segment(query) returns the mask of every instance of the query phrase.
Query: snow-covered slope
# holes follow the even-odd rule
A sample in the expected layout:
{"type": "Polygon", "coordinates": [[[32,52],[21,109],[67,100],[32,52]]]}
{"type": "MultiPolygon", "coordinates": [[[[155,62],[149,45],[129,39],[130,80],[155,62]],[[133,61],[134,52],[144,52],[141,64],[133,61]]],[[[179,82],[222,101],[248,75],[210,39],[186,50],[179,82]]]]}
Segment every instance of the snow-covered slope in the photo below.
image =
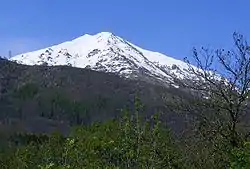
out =
{"type": "Polygon", "coordinates": [[[102,32],[94,35],[89,35],[87,34],[73,40],[56,45],[40,50],[22,54],[13,57],[9,60],[15,61],[21,64],[34,65],[40,65],[44,64],[49,66],[62,65],[67,65],[80,68],[89,68],[94,70],[115,73],[121,76],[129,78],[138,77],[145,77],[152,79],[163,81],[168,81],[171,79],[168,73],[174,73],[181,78],[179,71],[187,71],[187,66],[184,62],[159,53],[143,49],[109,32],[102,32]]]}

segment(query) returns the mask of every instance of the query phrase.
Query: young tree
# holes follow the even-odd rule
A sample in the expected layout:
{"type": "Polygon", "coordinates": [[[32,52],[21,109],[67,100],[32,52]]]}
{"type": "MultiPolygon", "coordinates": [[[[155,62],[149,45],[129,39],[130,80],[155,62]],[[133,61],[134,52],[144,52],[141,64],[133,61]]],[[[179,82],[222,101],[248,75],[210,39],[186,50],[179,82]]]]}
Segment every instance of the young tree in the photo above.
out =
{"type": "Polygon", "coordinates": [[[243,141],[249,138],[250,134],[248,129],[249,107],[250,81],[250,47],[244,37],[244,36],[238,33],[233,33],[234,49],[229,51],[222,49],[212,50],[203,48],[199,51],[196,49],[193,50],[193,58],[196,64],[195,67],[191,65],[189,60],[185,59],[188,66],[188,73],[183,72],[183,80],[179,80],[172,75],[172,76],[176,81],[178,80],[179,84],[186,88],[191,89],[192,93],[200,98],[195,100],[195,102],[200,107],[197,112],[197,107],[193,108],[188,107],[186,110],[194,112],[196,109],[199,120],[203,121],[203,124],[207,124],[210,126],[210,130],[208,135],[218,135],[227,141],[233,147],[239,147],[243,141]]]}

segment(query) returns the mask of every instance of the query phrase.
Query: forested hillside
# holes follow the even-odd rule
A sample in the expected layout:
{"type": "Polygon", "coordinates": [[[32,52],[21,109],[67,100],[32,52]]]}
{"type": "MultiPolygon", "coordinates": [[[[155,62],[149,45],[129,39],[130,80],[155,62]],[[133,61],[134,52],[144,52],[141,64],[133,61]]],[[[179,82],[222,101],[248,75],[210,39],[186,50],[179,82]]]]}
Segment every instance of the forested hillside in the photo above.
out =
{"type": "Polygon", "coordinates": [[[121,116],[121,109],[125,107],[133,108],[133,100],[136,95],[140,98],[145,105],[144,117],[149,116],[158,111],[162,112],[161,117],[163,121],[168,121],[176,130],[181,128],[183,122],[180,115],[175,115],[165,103],[167,98],[171,98],[175,95],[179,95],[184,98],[184,93],[176,89],[167,88],[150,84],[137,80],[124,79],[112,74],[103,73],[85,69],[81,69],[64,66],[49,67],[45,66],[29,66],[21,65],[1,59],[0,62],[0,75],[1,79],[0,84],[1,93],[0,98],[1,99],[0,106],[1,112],[0,116],[1,126],[1,131],[9,133],[16,131],[39,132],[49,132],[57,128],[64,133],[67,133],[68,127],[72,125],[89,124],[95,121],[102,121],[121,116]]]}

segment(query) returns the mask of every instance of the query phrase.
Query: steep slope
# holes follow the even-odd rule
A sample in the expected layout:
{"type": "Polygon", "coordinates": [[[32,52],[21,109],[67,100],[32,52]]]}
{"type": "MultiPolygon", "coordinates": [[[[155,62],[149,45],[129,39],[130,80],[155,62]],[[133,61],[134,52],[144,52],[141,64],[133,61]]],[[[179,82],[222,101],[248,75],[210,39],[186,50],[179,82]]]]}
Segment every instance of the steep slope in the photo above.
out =
{"type": "Polygon", "coordinates": [[[178,95],[184,97],[185,93],[178,89],[174,90],[160,86],[154,85],[137,80],[125,79],[111,73],[105,73],[96,71],[65,66],[34,66],[22,65],[0,59],[0,140],[1,138],[1,131],[8,133],[15,131],[44,132],[48,132],[54,129],[58,129],[64,132],[69,125],[80,124],[87,124],[94,121],[100,121],[119,116],[121,115],[120,109],[126,106],[133,108],[133,99],[136,93],[145,105],[144,110],[141,115],[148,116],[157,111],[163,111],[162,120],[166,121],[176,129],[182,128],[183,124],[180,115],[174,113],[167,107],[165,98],[171,98],[178,95]]]}
{"type": "Polygon", "coordinates": [[[145,50],[109,32],[102,32],[95,35],[89,35],[87,34],[76,39],[36,51],[22,54],[13,57],[9,60],[22,64],[33,65],[46,65],[50,66],[61,65],[66,65],[81,68],[87,68],[98,71],[114,73],[124,77],[131,78],[140,77],[138,78],[165,82],[169,82],[171,79],[168,73],[174,73],[181,78],[179,71],[187,71],[187,65],[183,62],[156,52],[145,50]]]}

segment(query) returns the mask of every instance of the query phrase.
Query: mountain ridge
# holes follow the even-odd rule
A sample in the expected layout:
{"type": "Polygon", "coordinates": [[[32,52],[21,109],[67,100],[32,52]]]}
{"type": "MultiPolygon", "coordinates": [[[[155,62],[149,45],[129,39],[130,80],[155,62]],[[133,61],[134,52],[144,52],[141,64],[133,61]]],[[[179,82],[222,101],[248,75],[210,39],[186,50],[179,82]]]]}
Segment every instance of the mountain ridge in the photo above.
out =
{"type": "Polygon", "coordinates": [[[143,49],[110,32],[102,32],[92,35],[86,34],[75,39],[35,51],[17,55],[9,59],[10,61],[14,61],[21,64],[32,65],[46,65],[51,66],[66,65],[81,68],[89,68],[98,71],[114,73],[127,78],[143,78],[147,77],[149,79],[164,82],[174,82],[169,74],[173,73],[181,79],[181,72],[188,72],[188,67],[185,62],[173,58],[157,52],[143,49]]]}

